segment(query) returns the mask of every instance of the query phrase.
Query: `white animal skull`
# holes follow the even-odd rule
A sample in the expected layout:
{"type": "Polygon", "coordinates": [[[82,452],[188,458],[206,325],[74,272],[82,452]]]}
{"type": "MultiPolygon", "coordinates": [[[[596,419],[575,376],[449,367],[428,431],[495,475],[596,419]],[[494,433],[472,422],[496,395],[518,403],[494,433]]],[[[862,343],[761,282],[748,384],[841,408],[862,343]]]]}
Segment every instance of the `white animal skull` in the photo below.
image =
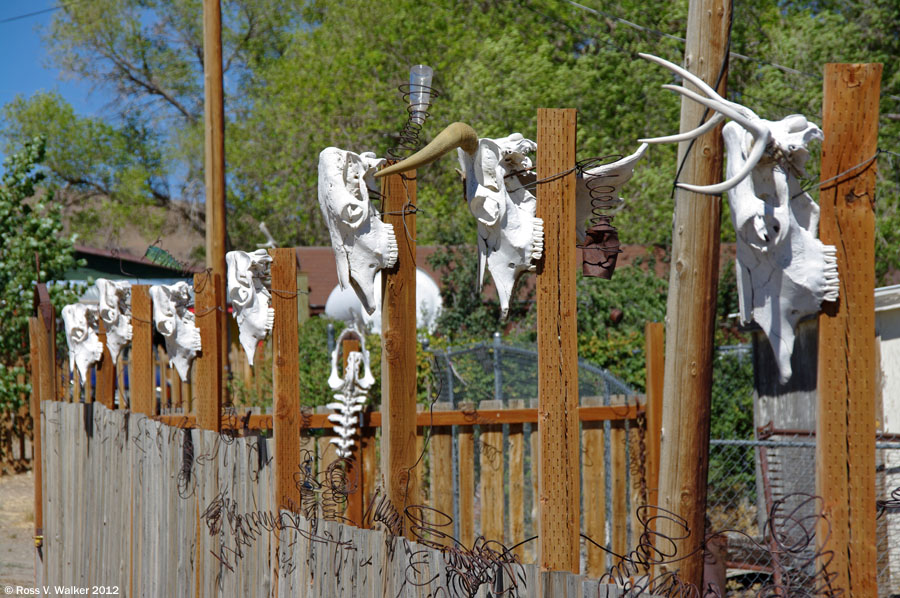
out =
{"type": "Polygon", "coordinates": [[[106,331],[106,344],[111,356],[112,361],[115,365],[118,357],[122,350],[131,340],[133,336],[133,331],[131,321],[131,283],[125,280],[119,280],[115,281],[101,278],[96,281],[99,294],[99,317],[104,323],[106,331]]]}
{"type": "Polygon", "coordinates": [[[648,145],[644,143],[639,146],[636,152],[612,163],[586,169],[578,175],[576,189],[576,237],[579,242],[583,242],[585,238],[585,223],[592,215],[593,209],[614,208],[618,207],[623,201],[618,195],[620,188],[632,178],[636,162],[644,155],[648,145]],[[592,198],[591,189],[596,191],[592,198]]]}
{"type": "Polygon", "coordinates": [[[195,315],[187,309],[191,299],[191,289],[186,282],[181,281],[170,285],[152,285],[149,290],[153,303],[153,319],[156,330],[164,336],[170,363],[174,365],[182,381],[187,382],[192,361],[201,349],[201,339],[199,331],[195,324],[195,315]]]}
{"type": "Polygon", "coordinates": [[[477,286],[480,291],[486,264],[497,288],[503,319],[508,313],[509,303],[516,281],[521,274],[535,269],[535,262],[542,257],[544,238],[543,221],[535,216],[537,199],[523,184],[518,175],[531,168],[533,162],[525,155],[536,150],[536,144],[517,133],[498,139],[478,138],[474,130],[463,123],[454,123],[441,132],[430,144],[411,157],[376,174],[376,178],[413,169],[433,161],[451,149],[458,148],[458,156],[466,179],[466,197],[470,211],[477,220],[479,261],[477,286]]]}
{"type": "Polygon", "coordinates": [[[99,318],[97,307],[77,303],[67,305],[63,308],[61,313],[64,323],[69,355],[69,363],[70,373],[77,366],[82,384],[86,380],[87,370],[90,366],[100,360],[103,350],[103,346],[98,337],[99,318]]]}
{"type": "Polygon", "coordinates": [[[364,407],[368,391],[375,381],[370,368],[369,352],[365,349],[365,339],[354,327],[348,327],[339,336],[332,354],[332,365],[328,385],[335,391],[336,402],[329,403],[327,407],[337,412],[328,416],[329,421],[335,423],[335,430],[338,434],[338,438],[333,438],[330,442],[336,445],[338,456],[345,458],[350,457],[359,413],[364,407]],[[338,375],[338,360],[343,338],[353,334],[360,339],[361,349],[349,353],[343,379],[338,375]],[[363,366],[363,375],[360,379],[360,366],[363,366]]]}
{"type": "Polygon", "coordinates": [[[370,316],[375,310],[374,287],[374,275],[381,269],[393,267],[397,261],[398,249],[393,225],[384,223],[369,202],[369,188],[374,188],[374,172],[384,161],[370,152],[359,154],[329,146],[320,153],[318,169],[318,197],[321,209],[330,233],[337,266],[338,278],[342,288],[353,287],[370,316]]]}
{"type": "Polygon", "coordinates": [[[728,191],[728,200],[737,237],[737,261],[740,314],[743,322],[756,321],[766,333],[776,358],[782,383],[787,382],[792,374],[790,360],[793,349],[796,325],[803,316],[817,312],[823,301],[836,301],[839,293],[836,253],[834,246],[825,246],[817,237],[819,208],[801,187],[798,177],[805,176],[805,165],[809,157],[806,147],[811,140],[823,140],[822,131],[801,115],[791,115],[779,121],[764,120],[745,107],[721,98],[714,90],[688,71],[657,57],[641,54],[645,58],[662,65],[691,82],[706,95],[701,95],[682,87],[664,85],[714,110],[717,115],[698,129],[681,135],[643,140],[650,143],[687,140],[700,135],[727,117],[733,119],[722,129],[727,154],[726,181],[716,185],[701,187],[679,183],[679,187],[698,193],[719,194],[728,191]]]}
{"type": "Polygon", "coordinates": [[[231,251],[226,254],[227,272],[227,292],[239,330],[239,339],[252,367],[256,347],[259,341],[263,340],[274,325],[274,309],[270,307],[271,295],[267,287],[271,282],[271,267],[272,259],[265,249],[259,249],[251,253],[240,251],[231,251]]]}

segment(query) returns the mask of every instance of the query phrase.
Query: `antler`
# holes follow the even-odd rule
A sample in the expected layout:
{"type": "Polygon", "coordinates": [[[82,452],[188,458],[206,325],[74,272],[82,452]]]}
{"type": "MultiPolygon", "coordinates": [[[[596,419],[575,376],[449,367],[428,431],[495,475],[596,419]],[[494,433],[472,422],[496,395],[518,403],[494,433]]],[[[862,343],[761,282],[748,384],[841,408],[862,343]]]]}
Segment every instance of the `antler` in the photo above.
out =
{"type": "Polygon", "coordinates": [[[715,111],[716,115],[701,126],[682,134],[638,140],[647,143],[662,143],[686,141],[701,136],[727,117],[733,120],[749,132],[754,137],[754,143],[741,169],[733,176],[727,180],[714,185],[700,186],[677,182],[678,187],[692,192],[715,195],[721,194],[735,186],[753,170],[761,158],[771,140],[771,131],[764,121],[747,108],[723,98],[699,77],[672,63],[656,56],[640,53],[640,57],[665,67],[693,84],[705,94],[704,96],[683,87],[663,84],[664,88],[683,95],[715,111]]]}

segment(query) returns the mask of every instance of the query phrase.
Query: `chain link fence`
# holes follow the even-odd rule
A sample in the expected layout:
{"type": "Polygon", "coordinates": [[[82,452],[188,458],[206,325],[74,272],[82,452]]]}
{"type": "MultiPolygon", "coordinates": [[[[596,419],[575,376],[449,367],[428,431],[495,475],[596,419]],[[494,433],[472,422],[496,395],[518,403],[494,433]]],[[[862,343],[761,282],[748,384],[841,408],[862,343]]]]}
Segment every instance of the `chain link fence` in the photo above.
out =
{"type": "MultiPolygon", "coordinates": [[[[710,465],[708,483],[708,518],[710,531],[722,532],[727,541],[726,563],[728,567],[729,589],[738,597],[743,590],[749,592],[772,580],[778,568],[776,561],[785,552],[782,541],[778,546],[779,534],[796,535],[799,529],[793,522],[814,522],[821,509],[821,501],[815,499],[815,438],[810,434],[780,435],[759,440],[712,439],[710,443],[710,465]]],[[[876,542],[879,598],[894,598],[900,596],[900,510],[894,506],[883,507],[877,521],[876,542]]],[[[888,500],[893,489],[900,487],[900,443],[889,436],[876,439],[876,498],[888,500]]],[[[809,541],[809,546],[804,548],[809,576],[813,574],[815,544],[809,541]]]]}

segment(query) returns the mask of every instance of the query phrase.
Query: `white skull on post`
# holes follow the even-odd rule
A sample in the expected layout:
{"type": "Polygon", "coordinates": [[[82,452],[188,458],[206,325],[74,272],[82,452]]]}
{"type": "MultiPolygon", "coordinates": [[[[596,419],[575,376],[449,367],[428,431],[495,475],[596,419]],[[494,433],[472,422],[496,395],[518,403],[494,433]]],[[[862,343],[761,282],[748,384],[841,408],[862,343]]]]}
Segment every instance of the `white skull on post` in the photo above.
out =
{"type": "Polygon", "coordinates": [[[103,350],[103,346],[98,337],[98,323],[99,319],[97,307],[77,303],[64,306],[61,312],[64,323],[66,337],[69,353],[69,365],[70,373],[77,366],[82,384],[86,380],[87,370],[90,366],[100,360],[103,350]]]}
{"type": "Polygon", "coordinates": [[[726,180],[718,185],[700,186],[678,183],[679,187],[696,193],[715,194],[727,193],[737,240],[737,279],[742,323],[756,321],[767,335],[777,361],[782,384],[788,381],[792,373],[790,362],[797,324],[803,316],[818,312],[823,301],[836,301],[839,293],[835,247],[824,245],[817,237],[819,208],[800,184],[809,155],[808,142],[823,139],[822,131],[802,115],[790,115],[776,122],[762,119],[746,107],[724,99],[703,81],[686,70],[658,57],[642,54],[643,58],[662,65],[696,86],[702,94],[677,86],[662,86],[703,104],[715,112],[714,117],[693,131],[678,135],[641,140],[650,143],[687,141],[704,133],[727,118],[733,119],[722,130],[727,155],[726,180]]]}
{"type": "Polygon", "coordinates": [[[411,170],[434,161],[452,149],[456,149],[466,182],[466,198],[470,211],[477,221],[479,262],[477,288],[481,289],[485,267],[489,270],[498,292],[502,318],[507,316],[512,293],[519,275],[527,271],[534,271],[536,261],[542,257],[544,241],[543,221],[536,216],[536,198],[519,177],[532,168],[532,162],[527,154],[536,150],[536,144],[517,133],[498,139],[479,138],[471,127],[463,123],[453,123],[436,136],[426,147],[405,160],[378,172],[376,178],[411,170]]]}
{"type": "Polygon", "coordinates": [[[191,299],[191,289],[186,282],[181,281],[170,285],[152,285],[149,292],[153,303],[153,319],[156,330],[165,337],[166,349],[170,362],[178,372],[182,381],[187,382],[191,363],[201,349],[201,339],[199,331],[195,324],[195,315],[188,309],[191,299]]]}
{"type": "Polygon", "coordinates": [[[330,146],[320,153],[318,168],[318,197],[321,209],[330,233],[337,266],[338,277],[341,288],[353,287],[365,309],[370,315],[375,311],[374,278],[378,270],[394,267],[398,256],[398,247],[393,226],[383,222],[371,205],[369,198],[369,189],[374,187],[374,172],[384,161],[370,152],[358,154],[330,146]]]}
{"type": "Polygon", "coordinates": [[[101,278],[96,280],[99,296],[99,317],[104,322],[106,333],[106,345],[109,350],[113,364],[116,364],[118,357],[122,350],[131,340],[133,336],[133,331],[131,321],[131,283],[125,280],[110,280],[101,278]]]}
{"type": "Polygon", "coordinates": [[[272,258],[265,249],[259,249],[253,252],[233,251],[226,253],[227,275],[227,292],[239,330],[239,339],[248,359],[249,365],[253,365],[256,346],[258,342],[264,339],[274,325],[274,309],[270,307],[271,295],[267,285],[271,285],[271,268],[272,258]]]}

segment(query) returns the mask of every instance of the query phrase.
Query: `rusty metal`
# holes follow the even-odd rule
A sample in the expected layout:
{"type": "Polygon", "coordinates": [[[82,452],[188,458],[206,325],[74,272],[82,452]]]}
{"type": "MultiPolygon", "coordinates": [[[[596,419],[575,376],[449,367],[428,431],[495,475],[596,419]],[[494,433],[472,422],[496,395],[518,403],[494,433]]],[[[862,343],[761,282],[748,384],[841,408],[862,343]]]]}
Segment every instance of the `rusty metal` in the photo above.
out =
{"type": "Polygon", "coordinates": [[[600,214],[595,216],[593,220],[594,224],[586,231],[585,242],[582,247],[583,261],[583,268],[582,272],[584,276],[611,279],[616,266],[618,255],[621,251],[617,229],[611,225],[612,216],[600,214]]]}

